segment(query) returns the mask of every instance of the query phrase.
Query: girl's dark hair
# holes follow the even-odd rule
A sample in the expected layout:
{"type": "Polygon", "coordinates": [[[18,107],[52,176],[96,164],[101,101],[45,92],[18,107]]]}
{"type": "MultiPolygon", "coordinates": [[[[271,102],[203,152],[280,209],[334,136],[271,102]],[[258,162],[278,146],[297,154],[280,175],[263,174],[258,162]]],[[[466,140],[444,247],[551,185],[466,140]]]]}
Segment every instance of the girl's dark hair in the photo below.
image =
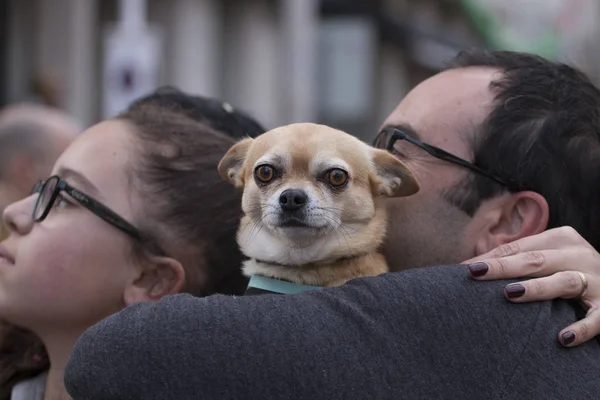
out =
{"type": "Polygon", "coordinates": [[[246,113],[227,102],[212,98],[194,95],[190,95],[172,86],[165,86],[158,89],[153,93],[135,101],[130,107],[134,107],[140,104],[150,104],[159,106],[164,109],[169,109],[184,114],[193,119],[199,122],[205,123],[218,132],[225,134],[235,139],[241,139],[247,137],[254,137],[267,131],[262,125],[246,113]]]}
{"type": "MultiPolygon", "coordinates": [[[[236,241],[236,233],[241,215],[241,193],[219,176],[217,169],[218,162],[235,142],[232,138],[222,134],[180,112],[151,101],[142,101],[135,103],[118,118],[129,123],[134,127],[139,160],[132,174],[133,185],[145,200],[142,210],[138,211],[137,226],[182,263],[186,271],[186,292],[200,296],[217,292],[227,294],[243,294],[248,281],[241,273],[242,256],[236,241]]],[[[136,254],[144,250],[139,245],[136,254]]]]}
{"type": "Polygon", "coordinates": [[[10,400],[13,386],[20,381],[35,376],[44,371],[48,370],[50,364],[44,346],[40,340],[33,332],[13,325],[0,320],[0,400],[10,400]]]}
{"type": "MultiPolygon", "coordinates": [[[[218,100],[189,95],[169,87],[134,102],[117,118],[130,124],[135,134],[133,142],[139,161],[131,172],[132,185],[146,201],[142,210],[138,210],[136,225],[182,263],[186,271],[186,292],[201,296],[214,293],[243,294],[248,281],[241,273],[242,255],[236,242],[236,234],[241,212],[241,193],[218,176],[217,165],[220,159],[234,142],[234,138],[258,135],[264,131],[263,127],[247,115],[218,100]]],[[[34,376],[48,369],[50,364],[43,345],[35,334],[24,329],[0,322],[0,400],[10,400],[12,388],[17,382],[34,376]]],[[[141,247],[136,243],[133,253],[142,253],[141,247]]]]}

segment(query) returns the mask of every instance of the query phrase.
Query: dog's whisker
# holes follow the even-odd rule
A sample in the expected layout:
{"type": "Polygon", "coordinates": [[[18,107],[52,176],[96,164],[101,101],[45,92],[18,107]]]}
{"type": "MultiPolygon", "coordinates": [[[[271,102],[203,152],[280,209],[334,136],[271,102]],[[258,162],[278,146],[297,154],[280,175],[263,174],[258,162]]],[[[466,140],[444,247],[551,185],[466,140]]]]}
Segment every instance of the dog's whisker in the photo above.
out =
{"type": "Polygon", "coordinates": [[[350,234],[345,228],[342,222],[338,220],[332,216],[324,212],[323,217],[326,221],[330,222],[330,226],[329,233],[333,233],[335,236],[339,246],[343,246],[340,240],[340,235],[344,240],[348,251],[350,251],[351,247],[349,243],[350,239],[350,234]]]}
{"type": "Polygon", "coordinates": [[[258,234],[264,225],[264,219],[268,214],[264,216],[257,220],[253,220],[251,225],[249,226],[249,230],[248,239],[249,241],[254,239],[258,234]]]}
{"type": "Polygon", "coordinates": [[[343,210],[342,208],[330,207],[316,206],[315,209],[325,211],[332,212],[330,211],[338,212],[342,212],[343,210]]]}
{"type": "Polygon", "coordinates": [[[260,232],[264,226],[264,220],[266,217],[276,213],[271,212],[266,214],[262,216],[260,220],[255,221],[255,222],[249,235],[250,238],[254,239],[260,232]]]}
{"type": "Polygon", "coordinates": [[[341,235],[344,240],[346,244],[347,250],[349,252],[351,252],[351,247],[349,242],[350,240],[350,236],[345,230],[343,226],[335,230],[335,232],[337,237],[341,236],[337,234],[341,234],[341,235]]]}

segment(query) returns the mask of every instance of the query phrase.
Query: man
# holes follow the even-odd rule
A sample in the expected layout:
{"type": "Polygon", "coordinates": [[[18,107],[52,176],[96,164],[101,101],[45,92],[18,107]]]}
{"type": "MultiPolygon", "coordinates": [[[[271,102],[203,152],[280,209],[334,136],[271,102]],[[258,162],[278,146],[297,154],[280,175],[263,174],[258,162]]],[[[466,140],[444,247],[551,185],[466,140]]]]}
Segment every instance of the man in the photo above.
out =
{"type": "MultiPolygon", "coordinates": [[[[76,123],[65,113],[60,110],[40,105],[23,103],[9,106],[0,112],[0,210],[4,210],[6,206],[29,195],[34,184],[39,180],[47,178],[52,169],[54,162],[80,131],[76,123]]],[[[7,233],[5,228],[0,226],[0,239],[4,238],[7,233]]]]}
{"type": "MultiPolygon", "coordinates": [[[[466,267],[445,266],[415,269],[350,282],[342,287],[286,296],[268,295],[242,298],[173,296],[157,304],[135,305],[93,327],[79,340],[66,371],[66,386],[74,399],[158,398],[249,399],[365,399],[498,398],[555,399],[593,398],[600,389],[600,346],[593,340],[568,351],[555,342],[557,324],[571,323],[586,313],[578,304],[561,301],[529,303],[514,308],[501,296],[505,282],[477,283],[466,278],[466,267]]],[[[600,157],[593,156],[600,151],[600,93],[580,72],[524,53],[461,53],[449,69],[427,80],[413,90],[385,122],[376,144],[392,151],[412,166],[422,188],[417,196],[389,202],[391,225],[385,253],[394,270],[457,262],[485,253],[499,245],[521,240],[556,226],[571,225],[598,249],[600,157]]],[[[472,276],[485,275],[488,264],[469,265],[472,276]]]]}
{"type": "MultiPolygon", "coordinates": [[[[460,53],[451,64],[449,69],[425,81],[411,92],[384,122],[383,127],[397,127],[404,132],[432,146],[438,147],[479,167],[480,173],[462,165],[435,157],[406,140],[396,141],[392,150],[415,170],[422,188],[417,195],[390,203],[391,223],[385,254],[395,270],[463,261],[503,244],[559,226],[568,225],[573,227],[596,248],[600,250],[600,190],[597,186],[600,181],[600,92],[579,71],[522,53],[460,53]]],[[[385,146],[385,139],[380,139],[378,145],[385,146]]]]}

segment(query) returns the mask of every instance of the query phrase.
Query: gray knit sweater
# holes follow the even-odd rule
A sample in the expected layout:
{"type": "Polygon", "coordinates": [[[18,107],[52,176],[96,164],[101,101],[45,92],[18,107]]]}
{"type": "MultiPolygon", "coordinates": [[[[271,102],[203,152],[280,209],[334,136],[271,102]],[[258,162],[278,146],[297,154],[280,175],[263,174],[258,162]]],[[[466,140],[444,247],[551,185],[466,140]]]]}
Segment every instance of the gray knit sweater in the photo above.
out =
{"type": "Polygon", "coordinates": [[[94,326],[81,337],[68,364],[65,381],[68,390],[75,400],[127,399],[245,399],[249,400],[290,399],[482,399],[486,400],[501,399],[592,399],[600,397],[600,345],[594,339],[572,350],[563,348],[556,341],[558,331],[577,319],[583,311],[574,303],[563,300],[512,305],[503,296],[503,286],[508,282],[472,282],[464,267],[446,266],[421,269],[353,281],[341,287],[292,295],[264,295],[244,297],[214,296],[202,299],[184,295],[172,296],[158,303],[134,305],[94,326]]]}

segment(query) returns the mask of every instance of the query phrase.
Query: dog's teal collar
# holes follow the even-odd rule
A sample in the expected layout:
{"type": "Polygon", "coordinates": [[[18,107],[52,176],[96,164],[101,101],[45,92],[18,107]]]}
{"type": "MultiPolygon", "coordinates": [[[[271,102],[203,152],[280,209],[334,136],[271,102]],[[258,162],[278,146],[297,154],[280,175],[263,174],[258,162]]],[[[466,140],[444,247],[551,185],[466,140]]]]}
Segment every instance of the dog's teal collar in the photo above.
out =
{"type": "Polygon", "coordinates": [[[261,294],[266,293],[289,294],[295,294],[311,290],[321,289],[323,287],[298,284],[292,282],[256,275],[251,276],[246,294],[261,294]]]}

